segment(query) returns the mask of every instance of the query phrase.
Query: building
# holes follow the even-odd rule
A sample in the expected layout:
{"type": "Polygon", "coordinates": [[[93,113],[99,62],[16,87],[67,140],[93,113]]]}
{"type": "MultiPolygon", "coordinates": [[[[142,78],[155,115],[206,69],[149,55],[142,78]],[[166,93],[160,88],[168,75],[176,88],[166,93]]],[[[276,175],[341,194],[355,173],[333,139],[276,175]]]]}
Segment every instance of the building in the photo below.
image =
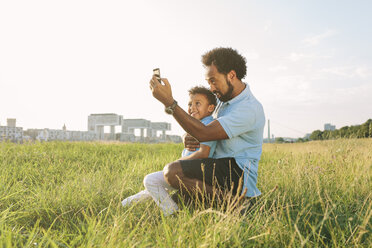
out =
{"type": "MultiPolygon", "coordinates": [[[[120,115],[112,113],[105,113],[101,114],[92,114],[88,116],[88,131],[95,132],[98,140],[117,140],[127,142],[164,142],[168,141],[166,131],[171,130],[171,124],[166,122],[152,122],[148,120],[144,119],[125,119],[120,115]],[[107,135],[105,135],[104,130],[104,126],[110,126],[110,133],[107,135]],[[121,133],[116,134],[115,131],[116,126],[121,126],[121,133]],[[137,137],[135,130],[139,130],[139,134],[137,137]]],[[[171,140],[179,140],[176,138],[171,138],[171,140]]]]}
{"type": "Polygon", "coordinates": [[[97,138],[96,133],[89,131],[71,131],[45,128],[46,129],[32,129],[26,130],[27,134],[34,134],[29,136],[34,138],[34,140],[43,141],[92,141],[97,140],[97,138]]]}
{"type": "Polygon", "coordinates": [[[96,133],[98,141],[99,140],[104,140],[105,138],[104,131],[104,127],[106,126],[110,126],[110,140],[115,140],[115,126],[121,126],[123,122],[123,116],[112,113],[105,113],[103,114],[92,114],[88,116],[88,131],[96,133]]]}
{"type": "Polygon", "coordinates": [[[0,126],[0,141],[4,141],[21,142],[23,141],[23,128],[21,127],[16,127],[16,119],[7,119],[7,126],[0,126]]]}
{"type": "MultiPolygon", "coordinates": [[[[171,130],[171,124],[164,122],[152,122],[148,120],[142,119],[124,119],[122,127],[122,134],[124,137],[128,135],[135,135],[135,131],[136,129],[140,131],[140,135],[135,137],[135,141],[145,141],[149,142],[160,141],[167,141],[167,136],[166,131],[171,130]]],[[[121,137],[120,141],[125,141],[121,137]]]]}
{"type": "Polygon", "coordinates": [[[166,140],[169,142],[178,143],[182,143],[182,139],[181,136],[175,135],[166,135],[166,140]]]}
{"type": "Polygon", "coordinates": [[[325,123],[327,124],[324,124],[324,131],[334,131],[336,128],[336,126],[329,123],[325,123]]]}
{"type": "Polygon", "coordinates": [[[8,118],[7,121],[7,126],[10,127],[16,127],[16,119],[12,118],[8,118]]]}

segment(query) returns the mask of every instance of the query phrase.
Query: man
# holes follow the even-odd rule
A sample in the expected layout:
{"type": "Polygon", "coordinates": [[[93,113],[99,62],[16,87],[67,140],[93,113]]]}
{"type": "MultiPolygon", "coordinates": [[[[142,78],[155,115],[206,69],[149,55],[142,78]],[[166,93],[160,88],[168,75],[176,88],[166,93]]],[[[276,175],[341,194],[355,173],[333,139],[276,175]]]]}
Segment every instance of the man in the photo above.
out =
{"type": "Polygon", "coordinates": [[[206,78],[211,90],[219,100],[214,116],[215,120],[206,126],[186,113],[183,109],[178,106],[172,95],[171,87],[167,79],[163,78],[164,86],[159,82],[155,76],[149,81],[153,96],[164,104],[167,113],[172,114],[173,116],[186,132],[201,142],[214,140],[218,140],[213,158],[191,160],[175,161],[165,166],[164,171],[164,178],[173,187],[179,189],[183,187],[188,191],[193,192],[203,188],[209,194],[214,194],[214,184],[218,184],[223,190],[230,190],[235,194],[239,194],[238,190],[239,179],[243,176],[243,191],[245,197],[256,197],[262,193],[256,188],[258,165],[262,151],[262,144],[265,119],[262,106],[252,94],[248,85],[240,81],[246,76],[246,60],[237,51],[230,48],[215,48],[202,56],[202,61],[206,69],[206,78]]]}

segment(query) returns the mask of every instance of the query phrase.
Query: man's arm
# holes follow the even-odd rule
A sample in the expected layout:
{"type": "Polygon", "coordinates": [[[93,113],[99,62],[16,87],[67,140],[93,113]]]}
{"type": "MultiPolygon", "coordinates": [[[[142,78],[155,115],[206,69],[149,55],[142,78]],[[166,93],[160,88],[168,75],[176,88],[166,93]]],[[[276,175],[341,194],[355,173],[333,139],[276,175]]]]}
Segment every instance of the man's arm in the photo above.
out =
{"type": "MultiPolygon", "coordinates": [[[[180,106],[176,106],[173,116],[185,131],[194,137],[201,142],[208,141],[225,139],[229,138],[225,131],[218,121],[215,120],[206,126],[196,119],[187,114],[180,106]]],[[[167,79],[163,78],[162,80],[165,85],[162,85],[154,75],[150,81],[150,88],[154,97],[158,100],[163,103],[165,107],[172,105],[174,101],[172,94],[171,87],[167,79]]]]}
{"type": "Polygon", "coordinates": [[[187,156],[181,158],[178,160],[186,160],[197,159],[208,158],[209,156],[210,151],[210,147],[206,145],[202,144],[200,144],[200,149],[197,151],[187,156]]]}
{"type": "Polygon", "coordinates": [[[201,142],[207,141],[227,139],[229,138],[224,129],[217,120],[212,121],[211,123],[206,126],[198,120],[194,118],[189,115],[180,107],[176,106],[173,116],[185,131],[201,142]]]}

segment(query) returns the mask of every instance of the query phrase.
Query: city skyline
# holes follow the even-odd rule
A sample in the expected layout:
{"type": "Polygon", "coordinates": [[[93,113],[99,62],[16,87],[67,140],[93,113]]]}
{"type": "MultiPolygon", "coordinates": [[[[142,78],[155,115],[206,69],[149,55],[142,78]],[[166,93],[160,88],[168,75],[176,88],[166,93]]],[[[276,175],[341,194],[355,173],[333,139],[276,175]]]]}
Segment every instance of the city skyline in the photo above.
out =
{"type": "MultiPolygon", "coordinates": [[[[110,129],[110,125],[104,125],[102,130],[104,134],[109,134],[113,132],[116,134],[123,133],[118,129],[123,128],[119,125],[115,125],[115,129],[110,129]]],[[[16,124],[16,118],[6,118],[6,123],[2,124],[0,119],[0,126],[7,127],[17,127],[24,128],[16,124]]],[[[332,131],[336,130],[336,126],[331,123],[324,123],[323,128],[318,130],[324,131],[329,130],[327,131],[332,131]]],[[[66,130],[71,131],[75,131],[67,128],[65,122],[61,128],[37,127],[27,129],[36,129],[40,130],[45,129],[66,130]]],[[[77,131],[92,131],[89,127],[89,120],[90,116],[99,115],[118,115],[114,113],[93,113],[88,116],[88,128],[85,130],[74,130],[77,131]]],[[[145,134],[141,134],[141,127],[134,127],[135,130],[131,131],[137,136],[143,136],[148,137],[148,130],[145,134]]],[[[142,118],[136,118],[134,119],[126,119],[128,121],[145,121],[151,123],[156,123],[149,120],[142,118]]],[[[264,136],[264,140],[274,140],[277,137],[269,132],[269,136],[264,136]]],[[[308,138],[311,132],[302,137],[296,137],[299,138],[308,138]]],[[[268,128],[270,120],[267,120],[266,126],[267,130],[269,130],[268,128]]],[[[167,131],[171,131],[170,123],[167,123],[168,127],[167,131]]],[[[354,126],[360,125],[359,123],[354,126]]],[[[294,138],[292,137],[285,137],[288,138],[294,138]]],[[[342,127],[337,127],[338,129],[342,127]]],[[[312,131],[317,131],[316,129],[312,131]]],[[[277,136],[278,138],[282,136],[277,136]]],[[[121,115],[121,118],[125,119],[123,118],[121,115]]]]}
{"type": "MultiPolygon", "coordinates": [[[[25,129],[43,127],[59,129],[65,124],[71,130],[87,130],[85,117],[93,113],[117,113],[128,119],[143,118],[156,122],[169,122],[172,126],[171,134],[182,135],[183,131],[174,119],[164,113],[164,107],[152,97],[148,85],[153,69],[159,67],[162,76],[168,78],[172,86],[174,97],[185,110],[188,99],[187,90],[195,85],[207,85],[204,79],[204,70],[200,60],[203,53],[215,47],[226,46],[236,49],[247,58],[247,76],[243,81],[248,83],[254,95],[263,105],[267,119],[271,121],[271,133],[278,137],[301,137],[317,129],[322,130],[325,123],[330,123],[339,128],[343,126],[358,125],[371,118],[372,92],[372,53],[370,46],[372,39],[369,24],[372,20],[369,13],[372,3],[365,1],[313,1],[309,2],[269,1],[262,3],[258,1],[142,1],[113,1],[109,3],[94,1],[19,1],[0,1],[0,125],[6,123],[6,118],[16,118],[18,125],[25,129]]],[[[264,137],[268,137],[266,125],[264,137]]]]}
{"type": "Polygon", "coordinates": [[[155,143],[164,142],[173,142],[178,143],[182,141],[181,137],[177,135],[169,135],[166,132],[171,130],[171,124],[164,122],[154,122],[144,119],[124,119],[123,116],[112,113],[103,113],[99,114],[92,114],[88,116],[88,127],[86,131],[67,129],[65,123],[61,129],[52,129],[47,127],[39,128],[24,129],[16,124],[16,119],[12,118],[7,118],[7,125],[0,125],[0,141],[8,140],[6,141],[20,142],[33,140],[44,141],[110,141],[133,142],[155,143]],[[110,130],[106,131],[106,126],[110,130]]]}

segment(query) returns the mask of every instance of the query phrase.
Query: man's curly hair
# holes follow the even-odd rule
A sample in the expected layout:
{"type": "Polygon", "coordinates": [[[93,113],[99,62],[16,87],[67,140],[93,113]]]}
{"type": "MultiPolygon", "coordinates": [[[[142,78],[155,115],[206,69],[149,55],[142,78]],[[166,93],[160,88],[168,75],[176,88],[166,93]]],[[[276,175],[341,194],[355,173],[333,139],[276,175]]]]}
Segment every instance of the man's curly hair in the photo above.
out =
{"type": "Polygon", "coordinates": [[[236,75],[239,80],[243,79],[246,75],[246,69],[247,71],[246,63],[246,59],[242,56],[235,50],[231,48],[226,48],[220,47],[218,48],[214,48],[213,50],[209,51],[202,56],[202,63],[207,66],[215,65],[218,71],[219,72],[226,75],[232,70],[236,71],[236,75]]]}
{"type": "Polygon", "coordinates": [[[216,97],[208,88],[201,86],[194,86],[196,87],[192,87],[188,92],[189,92],[189,95],[201,94],[206,96],[209,104],[215,105],[216,107],[217,103],[216,97]]]}

